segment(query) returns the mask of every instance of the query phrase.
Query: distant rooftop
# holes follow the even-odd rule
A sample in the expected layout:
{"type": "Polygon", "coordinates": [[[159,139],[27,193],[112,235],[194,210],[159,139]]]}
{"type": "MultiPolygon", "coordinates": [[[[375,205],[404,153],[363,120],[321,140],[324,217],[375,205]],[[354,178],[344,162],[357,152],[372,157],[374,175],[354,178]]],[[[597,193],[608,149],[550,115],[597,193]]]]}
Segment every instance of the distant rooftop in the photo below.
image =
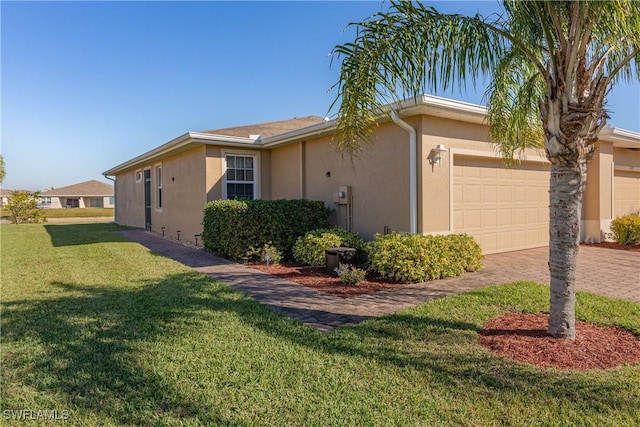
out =
{"type": "Polygon", "coordinates": [[[114,196],[114,190],[112,185],[95,180],[88,181],[72,185],[49,190],[42,192],[43,196],[114,196]]]}

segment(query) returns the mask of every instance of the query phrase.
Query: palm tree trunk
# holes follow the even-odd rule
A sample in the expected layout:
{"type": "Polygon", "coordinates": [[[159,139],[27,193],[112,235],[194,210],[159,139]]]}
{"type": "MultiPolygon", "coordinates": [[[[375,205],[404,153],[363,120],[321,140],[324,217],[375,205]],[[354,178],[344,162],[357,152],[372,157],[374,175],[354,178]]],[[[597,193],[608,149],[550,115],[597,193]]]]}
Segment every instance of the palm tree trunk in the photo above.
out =
{"type": "Polygon", "coordinates": [[[575,279],[577,259],[579,249],[580,227],[583,194],[586,182],[586,163],[581,163],[570,165],[561,163],[551,165],[550,186],[550,231],[549,254],[550,284],[550,314],[548,328],[548,333],[555,338],[575,340],[575,279]]]}

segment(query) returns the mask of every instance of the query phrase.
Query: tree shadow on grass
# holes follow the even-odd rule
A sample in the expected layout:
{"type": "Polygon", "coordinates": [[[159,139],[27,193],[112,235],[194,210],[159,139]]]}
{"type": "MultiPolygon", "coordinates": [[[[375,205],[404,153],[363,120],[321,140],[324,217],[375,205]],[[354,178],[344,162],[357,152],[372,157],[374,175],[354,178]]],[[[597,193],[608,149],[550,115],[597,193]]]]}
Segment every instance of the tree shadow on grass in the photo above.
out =
{"type": "Polygon", "coordinates": [[[52,246],[57,247],[84,245],[97,243],[116,242],[124,242],[129,240],[116,233],[111,233],[111,231],[130,229],[113,223],[87,223],[85,224],[46,224],[44,227],[51,239],[52,246]]]}
{"type": "Polygon", "coordinates": [[[141,362],[139,357],[142,345],[175,335],[174,325],[179,322],[193,321],[208,311],[230,311],[239,313],[256,324],[261,323],[257,317],[266,310],[248,298],[243,298],[235,291],[225,286],[213,284],[209,279],[199,273],[185,273],[169,276],[162,280],[134,289],[120,289],[55,282],[50,285],[65,290],[65,296],[49,299],[16,301],[3,303],[2,323],[3,341],[5,348],[3,366],[14,380],[47,395],[63,395],[75,414],[91,414],[100,420],[127,425],[148,425],[159,422],[193,418],[203,425],[221,425],[231,423],[216,408],[204,407],[191,396],[184,394],[175,383],[148,365],[141,362]]]}
{"type": "MultiPolygon", "coordinates": [[[[140,425],[187,420],[207,425],[242,424],[224,415],[225,408],[211,407],[180,388],[178,380],[140,361],[141,345],[174,337],[176,324],[198,321],[200,317],[219,312],[232,313],[249,327],[262,331],[277,340],[326,354],[370,359],[380,366],[382,375],[406,375],[412,382],[426,374],[432,386],[442,387],[454,393],[458,390],[472,397],[498,399],[506,393],[526,393],[582,403],[583,407],[604,412],[632,410],[639,398],[629,399],[630,391],[620,392],[621,378],[613,381],[604,375],[575,374],[531,368],[494,357],[475,344],[478,325],[425,310],[413,310],[339,329],[329,334],[322,334],[282,315],[229,287],[214,283],[202,274],[191,272],[172,275],[136,288],[125,289],[57,282],[51,284],[65,291],[65,295],[48,299],[26,300],[3,303],[2,331],[3,341],[14,354],[3,354],[3,367],[13,380],[46,394],[62,396],[76,412],[92,415],[98,419],[125,425],[140,425]],[[28,349],[20,348],[20,342],[36,342],[40,354],[30,354],[28,349]],[[385,365],[395,369],[393,374],[384,372],[385,365]]],[[[280,385],[272,384],[275,393],[280,385]]]]}
{"type": "MultiPolygon", "coordinates": [[[[637,380],[625,381],[625,373],[601,371],[577,372],[535,367],[507,360],[493,355],[477,343],[477,334],[482,327],[477,324],[453,320],[453,316],[431,314],[428,309],[414,309],[379,318],[371,319],[356,325],[339,328],[328,334],[310,334],[304,329],[291,329],[287,323],[270,323],[267,332],[278,337],[285,337],[295,343],[333,354],[364,357],[386,365],[430,374],[430,380],[452,391],[459,390],[461,394],[477,395],[478,399],[487,398],[489,392],[496,398],[510,393],[544,397],[551,400],[565,399],[569,402],[576,402],[595,413],[626,412],[632,420],[637,415],[636,408],[640,406],[640,397],[635,390],[637,380]]],[[[471,293],[486,293],[485,289],[471,293]]],[[[263,329],[266,325],[254,324],[263,329]]],[[[416,379],[409,373],[409,379],[416,379]]],[[[461,295],[461,304],[465,296],[461,295]]]]}

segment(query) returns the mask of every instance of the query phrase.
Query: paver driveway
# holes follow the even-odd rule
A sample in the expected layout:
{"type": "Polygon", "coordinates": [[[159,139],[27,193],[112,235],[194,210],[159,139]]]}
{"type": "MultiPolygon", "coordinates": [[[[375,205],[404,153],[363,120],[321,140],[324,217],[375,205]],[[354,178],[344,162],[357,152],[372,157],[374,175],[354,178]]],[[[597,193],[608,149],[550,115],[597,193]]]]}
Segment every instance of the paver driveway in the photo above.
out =
{"type": "MultiPolygon", "coordinates": [[[[286,314],[322,331],[328,331],[341,325],[356,323],[369,318],[387,315],[432,299],[479,288],[485,286],[523,280],[549,284],[547,261],[548,251],[546,247],[485,256],[483,271],[465,274],[461,277],[417,284],[347,299],[338,298],[215,256],[202,250],[182,245],[141,230],[127,230],[119,232],[129,239],[139,243],[160,254],[171,258],[236,288],[286,314]]],[[[640,302],[640,253],[584,246],[580,250],[577,275],[577,289],[610,297],[640,302]]]]}

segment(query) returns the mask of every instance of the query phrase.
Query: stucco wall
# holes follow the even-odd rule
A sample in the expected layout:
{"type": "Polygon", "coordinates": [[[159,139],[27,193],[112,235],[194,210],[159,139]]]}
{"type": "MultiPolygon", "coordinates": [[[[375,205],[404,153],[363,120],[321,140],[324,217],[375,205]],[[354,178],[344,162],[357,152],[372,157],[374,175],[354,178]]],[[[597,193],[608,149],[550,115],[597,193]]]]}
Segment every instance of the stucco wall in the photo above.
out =
{"type": "Polygon", "coordinates": [[[614,177],[614,217],[632,214],[636,214],[640,212],[640,152],[622,148],[615,148],[613,155],[615,168],[614,177]]]}
{"type": "MultiPolygon", "coordinates": [[[[352,164],[349,159],[343,159],[331,137],[324,137],[272,149],[272,173],[271,180],[274,198],[295,198],[302,197],[318,200],[335,209],[334,223],[345,227],[347,221],[346,206],[334,204],[334,195],[341,186],[351,186],[353,196],[352,229],[368,239],[378,232],[391,231],[409,231],[409,134],[393,122],[385,122],[377,129],[373,144],[365,146],[363,151],[352,164]]],[[[417,130],[418,218],[418,233],[448,233],[451,229],[451,180],[452,150],[475,153],[495,164],[495,147],[488,142],[488,132],[486,126],[429,116],[416,116],[402,118],[417,130]],[[432,165],[429,160],[431,150],[438,144],[443,144],[447,150],[444,160],[432,165]]],[[[528,149],[527,155],[539,157],[541,153],[528,149]]]]}
{"type": "Polygon", "coordinates": [[[222,169],[221,148],[216,146],[206,146],[206,177],[205,181],[206,197],[207,201],[217,200],[222,198],[222,169]]]}
{"type": "Polygon", "coordinates": [[[161,234],[163,226],[165,235],[177,239],[177,230],[181,231],[181,240],[194,241],[194,235],[201,233],[202,229],[201,225],[204,205],[206,201],[205,184],[205,146],[201,146],[136,167],[117,175],[116,180],[116,220],[117,224],[145,228],[144,209],[144,177],[136,182],[136,172],[149,168],[151,172],[151,216],[152,230],[161,234]],[[158,164],[162,166],[163,179],[162,188],[163,199],[162,208],[157,208],[157,183],[156,168],[158,164]]]}
{"type": "MultiPolygon", "coordinates": [[[[112,196],[106,196],[104,197],[103,198],[103,207],[108,208],[112,208],[114,207],[114,203],[112,203],[112,196]]],[[[113,201],[115,199],[114,197],[113,201]]]]}
{"type": "Polygon", "coordinates": [[[583,219],[587,220],[606,219],[611,219],[612,212],[611,205],[612,173],[613,164],[612,163],[614,159],[613,154],[614,149],[612,143],[601,141],[592,159],[587,168],[587,189],[586,187],[583,203],[583,219]]]}
{"type": "Polygon", "coordinates": [[[451,193],[450,183],[451,179],[451,148],[485,151],[489,154],[493,152],[492,146],[487,143],[487,128],[484,126],[430,116],[422,116],[421,126],[420,161],[420,167],[422,171],[421,188],[422,186],[421,208],[419,230],[424,233],[449,231],[452,226],[450,219],[451,193]],[[431,164],[429,160],[431,150],[435,148],[438,144],[442,144],[448,150],[445,156],[439,163],[431,164]]]}
{"type": "Polygon", "coordinates": [[[612,142],[600,141],[594,156],[587,169],[588,178],[583,203],[581,240],[598,241],[605,240],[610,230],[611,220],[617,216],[635,212],[640,208],[640,152],[622,148],[614,148],[612,142]]]}
{"type": "Polygon", "coordinates": [[[192,242],[196,241],[194,235],[201,233],[204,208],[206,202],[205,183],[205,147],[201,146],[190,150],[164,159],[160,162],[155,162],[152,166],[152,230],[161,234],[163,226],[165,235],[177,239],[178,235],[177,231],[180,230],[180,239],[192,242]],[[162,209],[157,209],[157,194],[156,165],[162,164],[163,181],[162,186],[163,198],[162,209]]]}
{"type": "Polygon", "coordinates": [[[304,198],[304,183],[302,175],[302,163],[304,159],[306,142],[299,142],[297,143],[279,147],[271,151],[271,174],[269,178],[272,191],[271,195],[273,199],[281,199],[285,198],[292,199],[297,199],[304,198]]]}
{"type": "Polygon", "coordinates": [[[136,169],[132,169],[116,175],[115,186],[116,201],[115,216],[115,221],[117,224],[142,228],[144,227],[144,184],[143,180],[136,182],[136,169]]]}
{"type": "Polygon", "coordinates": [[[272,156],[272,171],[279,176],[273,183],[273,192],[277,197],[296,198],[301,196],[300,184],[303,188],[302,194],[308,199],[324,201],[326,205],[335,209],[334,223],[345,227],[347,219],[347,209],[345,205],[334,204],[334,193],[338,193],[340,186],[350,186],[352,190],[352,228],[368,240],[377,232],[383,233],[386,226],[389,230],[402,231],[409,231],[409,197],[408,152],[409,138],[407,132],[392,123],[385,123],[378,128],[374,144],[366,146],[363,151],[353,163],[338,152],[330,136],[307,141],[304,145],[302,168],[304,180],[301,185],[295,165],[296,150],[301,150],[299,146],[274,149],[272,156]],[[282,189],[277,183],[284,183],[286,188],[282,189]]]}
{"type": "Polygon", "coordinates": [[[53,196],[51,196],[51,203],[49,207],[50,208],[63,208],[64,206],[62,202],[59,197],[53,196]]]}
{"type": "Polygon", "coordinates": [[[624,166],[636,168],[640,168],[640,151],[635,151],[630,149],[622,148],[614,148],[613,153],[613,160],[616,166],[624,166]]]}

